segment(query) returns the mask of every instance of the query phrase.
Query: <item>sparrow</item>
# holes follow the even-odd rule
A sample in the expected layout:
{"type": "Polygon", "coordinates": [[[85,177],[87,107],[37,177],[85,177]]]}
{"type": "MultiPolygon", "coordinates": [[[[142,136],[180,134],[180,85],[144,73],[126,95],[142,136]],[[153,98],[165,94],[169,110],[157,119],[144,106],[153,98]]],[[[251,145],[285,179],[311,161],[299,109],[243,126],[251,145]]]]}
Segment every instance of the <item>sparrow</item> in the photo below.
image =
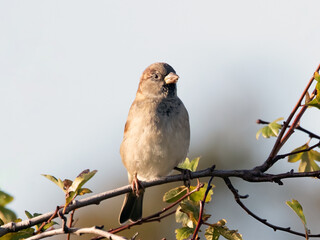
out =
{"type": "Polygon", "coordinates": [[[190,129],[188,113],[183,103],[177,95],[177,88],[176,84],[179,78],[175,71],[169,64],[159,62],[151,65],[145,69],[141,76],[136,96],[130,108],[124,130],[123,140],[120,147],[120,153],[122,161],[128,172],[128,177],[129,181],[132,185],[133,191],[127,194],[124,201],[119,218],[121,224],[129,220],[133,222],[137,221],[142,218],[142,207],[144,191],[139,185],[138,179],[144,181],[152,180],[156,178],[166,176],[181,162],[186,158],[188,152],[190,141],[190,129]]]}

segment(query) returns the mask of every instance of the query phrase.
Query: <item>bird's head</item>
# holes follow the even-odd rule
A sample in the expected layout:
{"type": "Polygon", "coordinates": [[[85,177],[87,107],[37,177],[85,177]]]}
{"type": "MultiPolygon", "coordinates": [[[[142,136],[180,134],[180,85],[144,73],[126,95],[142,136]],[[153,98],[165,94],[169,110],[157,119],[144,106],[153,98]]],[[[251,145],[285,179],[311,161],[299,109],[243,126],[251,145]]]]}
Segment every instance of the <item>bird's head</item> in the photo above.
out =
{"type": "Polygon", "coordinates": [[[155,98],[168,98],[177,96],[176,89],[176,83],[179,78],[175,71],[169,64],[165,63],[154,63],[145,69],[141,77],[138,90],[138,94],[141,94],[146,97],[155,98]]]}

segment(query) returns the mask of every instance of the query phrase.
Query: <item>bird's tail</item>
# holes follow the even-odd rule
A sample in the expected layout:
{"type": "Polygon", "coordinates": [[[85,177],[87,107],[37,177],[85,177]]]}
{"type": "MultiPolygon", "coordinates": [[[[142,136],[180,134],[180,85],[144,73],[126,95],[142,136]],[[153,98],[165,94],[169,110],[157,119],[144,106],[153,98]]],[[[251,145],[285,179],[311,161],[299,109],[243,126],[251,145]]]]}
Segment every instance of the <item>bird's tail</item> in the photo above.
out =
{"type": "Polygon", "coordinates": [[[140,191],[139,195],[137,196],[138,195],[134,192],[128,192],[125,198],[120,214],[119,219],[120,224],[122,224],[127,221],[130,220],[133,222],[135,222],[141,219],[142,217],[142,213],[143,199],[144,191],[140,191]]]}

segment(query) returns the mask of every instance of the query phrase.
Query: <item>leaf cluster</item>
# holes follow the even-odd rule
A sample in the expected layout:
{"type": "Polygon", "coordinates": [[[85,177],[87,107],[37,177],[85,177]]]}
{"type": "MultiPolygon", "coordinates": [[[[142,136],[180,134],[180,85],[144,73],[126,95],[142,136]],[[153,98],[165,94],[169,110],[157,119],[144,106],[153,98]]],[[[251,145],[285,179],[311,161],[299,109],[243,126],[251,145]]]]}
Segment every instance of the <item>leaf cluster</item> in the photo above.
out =
{"type": "MultiPolygon", "coordinates": [[[[74,181],[66,179],[62,181],[62,180],[53,176],[42,174],[47,178],[53,182],[61,188],[65,192],[66,202],[65,207],[69,205],[76,196],[83,195],[87,193],[91,193],[91,189],[81,187],[94,176],[97,171],[96,170],[89,172],[91,171],[87,169],[82,172],[76,177],[74,181]]],[[[57,223],[53,221],[43,224],[38,224],[33,228],[29,228],[21,230],[17,232],[12,232],[0,237],[0,240],[17,240],[24,239],[30,237],[36,233],[44,232],[49,229],[57,223]]],[[[13,200],[13,197],[6,193],[0,190],[0,225],[10,222],[21,222],[21,219],[17,218],[14,212],[4,207],[9,203],[13,200]]],[[[41,213],[36,213],[32,214],[28,211],[25,211],[25,213],[29,220],[30,219],[42,215],[41,213]]]]}
{"type": "Polygon", "coordinates": [[[279,131],[281,129],[282,125],[281,125],[276,122],[283,120],[282,116],[281,118],[279,118],[270,123],[266,126],[260,129],[256,134],[257,141],[261,133],[264,138],[276,137],[277,135],[278,137],[279,131]]]}
{"type": "Polygon", "coordinates": [[[299,167],[298,170],[300,172],[309,172],[316,171],[320,170],[320,168],[316,162],[316,161],[319,162],[320,160],[320,152],[317,151],[312,149],[308,150],[309,149],[309,144],[307,143],[297,148],[292,151],[293,154],[288,157],[288,162],[294,163],[295,162],[300,161],[299,167]],[[305,151],[303,150],[307,150],[308,151],[305,151]]]}
{"type": "Polygon", "coordinates": [[[59,177],[58,179],[55,177],[51,175],[43,174],[42,175],[54,183],[58,186],[64,191],[65,195],[65,208],[74,200],[76,196],[81,195],[82,195],[93,192],[90,189],[86,188],[82,188],[82,186],[94,176],[97,171],[98,170],[89,171],[91,170],[87,169],[83,171],[74,179],[76,180],[72,181],[68,179],[64,179],[63,182],[59,177]]]}
{"type": "MultiPolygon", "coordinates": [[[[188,239],[192,235],[193,235],[199,222],[204,223],[208,226],[205,232],[205,239],[210,240],[214,239],[217,240],[221,236],[227,239],[234,240],[238,240],[242,239],[241,235],[235,230],[230,230],[225,226],[226,222],[224,219],[212,224],[207,222],[212,215],[204,213],[204,209],[201,214],[201,203],[203,207],[204,204],[212,201],[213,189],[214,185],[209,186],[206,182],[203,187],[199,189],[199,191],[192,193],[188,198],[181,201],[175,213],[175,218],[177,223],[181,223],[182,227],[175,230],[176,234],[176,239],[179,240],[188,239]]],[[[185,186],[180,186],[170,190],[164,194],[163,201],[170,203],[176,202],[189,192],[197,188],[194,186],[187,187],[185,186]]],[[[190,161],[188,158],[182,163],[178,166],[179,168],[191,171],[196,171],[200,159],[199,157],[190,161]]]]}

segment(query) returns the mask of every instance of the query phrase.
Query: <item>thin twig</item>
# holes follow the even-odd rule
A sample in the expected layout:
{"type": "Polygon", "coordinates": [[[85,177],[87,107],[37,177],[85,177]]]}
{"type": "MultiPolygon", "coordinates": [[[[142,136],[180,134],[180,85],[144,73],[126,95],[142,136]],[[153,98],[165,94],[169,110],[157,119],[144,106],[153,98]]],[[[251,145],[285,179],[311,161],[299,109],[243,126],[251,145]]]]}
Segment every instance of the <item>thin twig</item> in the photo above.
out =
{"type": "MultiPolygon", "coordinates": [[[[69,226],[67,227],[71,228],[73,223],[73,219],[75,211],[76,210],[73,210],[70,215],[69,224],[69,226]]],[[[67,240],[70,240],[70,233],[68,233],[67,236],[67,240]]]]}
{"type": "Polygon", "coordinates": [[[59,210],[60,208],[61,210],[61,206],[57,206],[55,211],[52,215],[47,221],[43,222],[36,232],[35,234],[36,234],[40,233],[42,229],[44,226],[52,221],[52,219],[56,217],[59,210]]]}
{"type": "Polygon", "coordinates": [[[300,153],[307,152],[319,146],[320,146],[320,141],[316,144],[315,144],[308,148],[301,150],[288,153],[280,155],[278,155],[274,158],[274,162],[278,161],[280,159],[284,158],[288,156],[294,155],[300,153]]]}
{"type": "MultiPolygon", "coordinates": [[[[174,210],[172,211],[167,213],[161,216],[146,220],[146,221],[143,222],[145,223],[155,222],[159,222],[163,219],[167,217],[176,213],[176,210],[174,210]]],[[[104,237],[96,237],[92,239],[90,240],[98,240],[106,238],[104,237]]],[[[109,232],[111,231],[110,229],[109,232]]],[[[143,224],[142,222],[141,224],[143,224]]],[[[125,230],[124,228],[123,230],[125,230]]],[[[134,239],[133,237],[132,239],[134,239]]]]}
{"type": "MultiPolygon", "coordinates": [[[[271,228],[275,231],[277,231],[277,230],[286,232],[296,235],[304,237],[306,235],[303,233],[298,232],[291,230],[291,228],[290,227],[284,228],[286,227],[281,227],[270,223],[265,219],[261,218],[248,209],[242,202],[240,199],[238,192],[234,187],[231,182],[229,178],[224,178],[224,180],[227,186],[233,194],[235,199],[235,200],[241,208],[251,216],[260,222],[267,226],[271,228]]],[[[320,237],[320,234],[315,234],[313,235],[309,235],[309,237],[320,237]]]]}
{"type": "Polygon", "coordinates": [[[206,200],[207,197],[209,192],[212,188],[212,187],[211,183],[213,179],[213,176],[211,176],[210,180],[209,180],[207,188],[203,198],[200,202],[199,218],[198,221],[196,228],[193,234],[193,236],[191,240],[195,240],[197,236],[201,226],[203,223],[203,219],[204,207],[206,200]]]}
{"type": "MultiPolygon", "coordinates": [[[[315,138],[320,140],[320,136],[300,126],[296,126],[298,127],[294,128],[305,133],[309,135],[310,138],[315,138]]],[[[270,124],[270,122],[259,119],[255,122],[258,124],[270,124]]],[[[279,124],[282,126],[283,128],[283,124],[279,124]]],[[[291,125],[288,125],[288,127],[291,127],[291,125]]]]}

